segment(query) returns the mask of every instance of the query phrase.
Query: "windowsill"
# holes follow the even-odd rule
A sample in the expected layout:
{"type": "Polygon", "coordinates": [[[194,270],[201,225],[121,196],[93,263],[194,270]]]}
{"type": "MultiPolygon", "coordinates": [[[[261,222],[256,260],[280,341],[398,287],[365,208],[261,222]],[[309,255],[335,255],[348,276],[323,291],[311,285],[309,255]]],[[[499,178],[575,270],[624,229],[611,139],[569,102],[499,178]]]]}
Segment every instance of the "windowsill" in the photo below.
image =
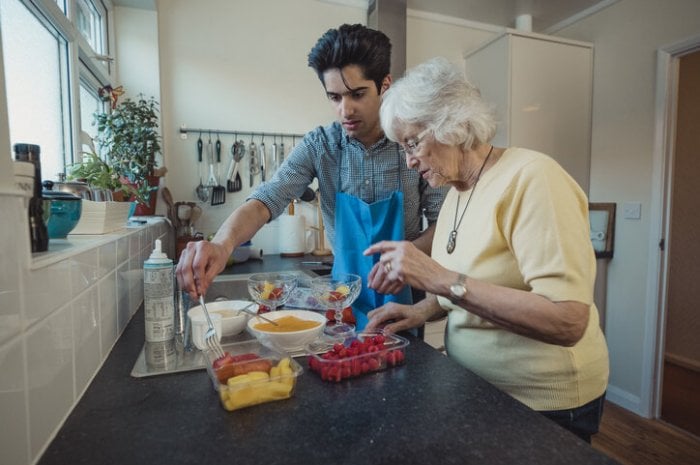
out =
{"type": "Polygon", "coordinates": [[[66,239],[50,239],[49,251],[43,252],[33,253],[31,257],[30,270],[40,269],[74,256],[86,251],[96,248],[107,243],[114,242],[135,232],[161,221],[166,221],[162,216],[154,216],[152,217],[132,217],[125,228],[110,233],[98,235],[73,235],[69,234],[66,239]],[[135,221],[143,221],[143,223],[138,223],[135,221]]]}

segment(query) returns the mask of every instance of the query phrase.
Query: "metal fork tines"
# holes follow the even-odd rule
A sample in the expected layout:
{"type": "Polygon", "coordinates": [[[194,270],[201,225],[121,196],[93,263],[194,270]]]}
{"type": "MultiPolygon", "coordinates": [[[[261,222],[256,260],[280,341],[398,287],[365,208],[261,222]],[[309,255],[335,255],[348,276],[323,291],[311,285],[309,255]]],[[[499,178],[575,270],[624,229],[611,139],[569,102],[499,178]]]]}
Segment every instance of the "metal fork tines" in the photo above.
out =
{"type": "Polygon", "coordinates": [[[214,353],[217,358],[224,357],[224,352],[219,342],[219,338],[217,334],[205,304],[203,295],[200,295],[199,302],[203,310],[205,316],[207,320],[208,329],[204,335],[204,343],[206,347],[214,353]]]}

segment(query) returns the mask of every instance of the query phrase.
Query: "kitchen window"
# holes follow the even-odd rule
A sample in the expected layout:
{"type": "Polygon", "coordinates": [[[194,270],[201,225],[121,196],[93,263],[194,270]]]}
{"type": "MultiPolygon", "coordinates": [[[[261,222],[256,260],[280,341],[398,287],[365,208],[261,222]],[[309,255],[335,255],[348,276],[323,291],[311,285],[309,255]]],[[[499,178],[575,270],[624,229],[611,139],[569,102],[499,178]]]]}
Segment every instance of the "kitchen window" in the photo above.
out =
{"type": "Polygon", "coordinates": [[[42,179],[56,179],[59,173],[65,173],[65,166],[79,161],[81,152],[89,149],[90,137],[94,136],[93,113],[106,108],[98,95],[98,88],[108,84],[113,85],[107,25],[111,10],[99,0],[0,0],[0,29],[2,37],[10,137],[11,143],[24,142],[41,145],[42,179]]]}

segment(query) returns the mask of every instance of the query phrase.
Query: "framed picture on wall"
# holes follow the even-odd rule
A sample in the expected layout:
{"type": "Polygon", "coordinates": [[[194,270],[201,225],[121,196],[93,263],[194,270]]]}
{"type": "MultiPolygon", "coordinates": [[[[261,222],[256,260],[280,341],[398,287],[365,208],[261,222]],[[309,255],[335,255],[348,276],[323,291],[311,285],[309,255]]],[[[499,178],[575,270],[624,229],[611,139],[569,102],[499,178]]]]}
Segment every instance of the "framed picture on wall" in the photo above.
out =
{"type": "Polygon", "coordinates": [[[614,233],[616,203],[589,203],[589,211],[590,237],[596,254],[596,258],[613,258],[614,233]]]}

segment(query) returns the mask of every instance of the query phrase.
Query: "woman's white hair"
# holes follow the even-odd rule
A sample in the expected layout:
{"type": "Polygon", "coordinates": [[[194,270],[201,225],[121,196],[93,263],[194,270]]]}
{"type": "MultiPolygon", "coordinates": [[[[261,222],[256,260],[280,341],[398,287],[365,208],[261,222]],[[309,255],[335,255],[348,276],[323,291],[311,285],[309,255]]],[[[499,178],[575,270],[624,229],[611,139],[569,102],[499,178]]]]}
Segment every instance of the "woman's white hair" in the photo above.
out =
{"type": "Polygon", "coordinates": [[[429,129],[440,143],[452,145],[461,145],[466,149],[472,149],[480,144],[489,142],[494,136],[496,131],[495,114],[492,107],[481,98],[480,91],[467,80],[462,71],[443,57],[438,57],[429,60],[409,70],[404,77],[395,82],[384,94],[380,111],[380,121],[386,136],[393,141],[397,141],[397,129],[410,124],[429,129]]]}

